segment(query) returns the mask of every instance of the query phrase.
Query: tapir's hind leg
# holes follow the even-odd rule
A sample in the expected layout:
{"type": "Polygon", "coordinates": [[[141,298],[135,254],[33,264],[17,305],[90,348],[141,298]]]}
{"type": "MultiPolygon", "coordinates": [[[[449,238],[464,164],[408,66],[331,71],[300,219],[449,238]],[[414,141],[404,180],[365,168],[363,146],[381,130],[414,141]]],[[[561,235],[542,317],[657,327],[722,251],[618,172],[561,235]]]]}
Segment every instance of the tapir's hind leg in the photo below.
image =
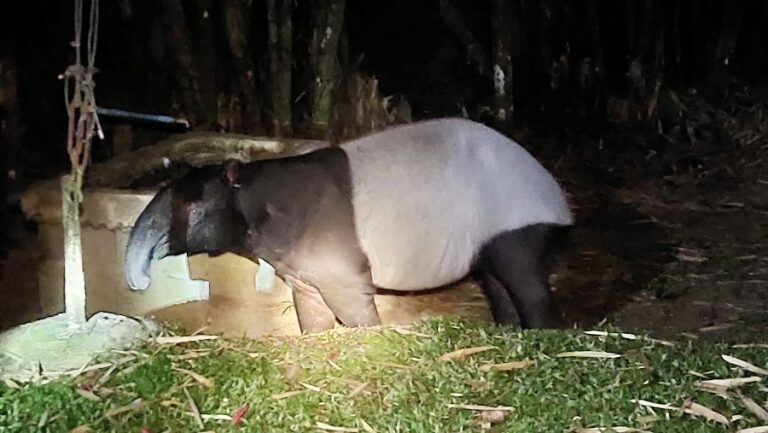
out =
{"type": "Polygon", "coordinates": [[[500,283],[504,286],[517,309],[521,326],[525,328],[548,328],[561,326],[561,317],[548,286],[545,255],[554,227],[547,225],[539,224],[508,232],[499,235],[486,245],[481,254],[481,262],[500,283]]]}
{"type": "Polygon", "coordinates": [[[511,325],[519,323],[519,317],[517,313],[516,308],[506,288],[494,277],[489,268],[485,263],[481,263],[476,270],[472,273],[472,277],[480,286],[487,300],[494,320],[497,324],[504,325],[511,325]]]}

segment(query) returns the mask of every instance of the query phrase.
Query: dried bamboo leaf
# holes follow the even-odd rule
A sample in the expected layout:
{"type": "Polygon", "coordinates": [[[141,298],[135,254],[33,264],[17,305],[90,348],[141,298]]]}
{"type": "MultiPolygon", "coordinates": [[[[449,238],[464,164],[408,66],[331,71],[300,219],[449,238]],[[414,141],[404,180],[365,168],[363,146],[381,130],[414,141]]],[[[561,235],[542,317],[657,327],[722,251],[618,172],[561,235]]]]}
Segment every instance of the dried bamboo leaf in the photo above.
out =
{"type": "Polygon", "coordinates": [[[768,376],[768,370],[758,367],[753,364],[731,356],[723,354],[721,355],[722,359],[731,364],[756,374],[764,375],[768,376]]]}
{"type": "Polygon", "coordinates": [[[447,404],[447,407],[452,408],[471,410],[478,411],[512,411],[516,410],[512,407],[506,406],[491,406],[468,404],[447,404]]]}
{"type": "Polygon", "coordinates": [[[604,427],[582,428],[575,431],[578,433],[595,433],[612,432],[619,433],[652,433],[649,431],[630,427],[622,426],[617,426],[613,427],[604,427]]]}
{"type": "Polygon", "coordinates": [[[599,351],[575,351],[571,352],[566,352],[560,353],[555,356],[560,357],[573,357],[588,358],[611,359],[621,357],[621,355],[614,353],[599,351]]]}
{"type": "Polygon", "coordinates": [[[498,371],[510,371],[524,369],[536,365],[536,360],[525,359],[523,360],[504,363],[494,364],[487,364],[479,367],[479,372],[498,371]]]}
{"type": "Polygon", "coordinates": [[[7,377],[3,378],[4,385],[8,387],[8,388],[15,389],[19,389],[21,388],[19,384],[18,384],[13,380],[10,378],[7,377]]]}
{"type": "Polygon", "coordinates": [[[768,433],[768,425],[764,425],[766,426],[761,426],[743,429],[737,430],[736,433],[768,433]]]}
{"type": "Polygon", "coordinates": [[[203,419],[197,405],[192,397],[186,387],[183,390],[188,400],[191,411],[197,422],[198,426],[202,429],[204,428],[204,424],[203,419]]]}
{"type": "Polygon", "coordinates": [[[624,333],[612,333],[604,331],[593,330],[583,331],[584,334],[594,336],[600,336],[604,337],[609,336],[618,336],[625,339],[632,340],[637,340],[638,336],[634,334],[624,333]]]}
{"type": "Polygon", "coordinates": [[[298,383],[307,389],[314,392],[320,392],[321,390],[321,388],[317,386],[312,385],[307,383],[301,382],[298,383]]]}
{"type": "MultiPolygon", "coordinates": [[[[206,421],[210,420],[221,421],[232,421],[232,417],[230,415],[222,414],[204,414],[200,413],[199,416],[201,420],[206,421]]],[[[190,416],[197,417],[198,415],[193,412],[186,412],[184,413],[190,416]]]]}
{"type": "Polygon", "coordinates": [[[272,395],[271,398],[278,400],[291,397],[298,395],[304,394],[309,392],[311,391],[304,389],[306,390],[299,390],[289,391],[272,395]]]}
{"type": "Polygon", "coordinates": [[[414,331],[402,326],[396,326],[392,328],[396,333],[403,335],[411,335],[426,338],[431,338],[434,336],[427,334],[421,333],[414,331]]]}
{"type": "Polygon", "coordinates": [[[188,351],[181,355],[169,355],[169,359],[175,361],[179,361],[195,359],[209,355],[214,351],[208,350],[206,351],[188,351]]]}
{"type": "Polygon", "coordinates": [[[743,405],[751,412],[760,420],[764,422],[768,422],[768,412],[752,399],[746,396],[739,394],[739,398],[743,405]]]}
{"type": "Polygon", "coordinates": [[[359,420],[362,426],[363,430],[367,433],[376,433],[376,430],[371,426],[365,420],[361,418],[359,418],[359,420]]]}
{"type": "Polygon", "coordinates": [[[184,373],[190,376],[196,381],[207,388],[212,389],[214,386],[214,381],[199,374],[191,370],[179,368],[174,368],[174,370],[184,373]]]}
{"type": "Polygon", "coordinates": [[[631,402],[638,404],[645,407],[668,410],[680,410],[680,408],[666,404],[650,402],[651,401],[631,399],[631,402]]]}
{"type": "Polygon", "coordinates": [[[694,402],[690,401],[683,404],[683,411],[691,415],[697,416],[701,416],[709,420],[717,422],[726,425],[730,425],[730,421],[723,415],[709,408],[694,402]]]}
{"type": "Polygon", "coordinates": [[[495,349],[498,347],[494,346],[481,346],[479,347],[463,348],[444,354],[437,358],[437,361],[443,362],[450,361],[460,361],[468,356],[479,353],[495,349]]]}
{"type": "Polygon", "coordinates": [[[746,384],[761,381],[763,378],[756,376],[750,376],[752,377],[721,379],[715,379],[700,381],[695,384],[696,387],[702,390],[718,393],[725,393],[730,389],[740,387],[746,384]]]}
{"type": "Polygon", "coordinates": [[[75,392],[84,398],[91,401],[100,401],[102,398],[92,392],[84,389],[79,388],[75,388],[75,392]]]}
{"type": "Polygon", "coordinates": [[[351,428],[334,426],[329,424],[317,421],[316,426],[317,428],[322,430],[336,432],[344,432],[355,433],[359,432],[359,428],[351,428]]]}
{"type": "Polygon", "coordinates": [[[357,386],[347,395],[347,399],[351,399],[363,392],[363,390],[370,384],[366,383],[362,383],[357,386]]]}
{"type": "Polygon", "coordinates": [[[192,336],[160,336],[155,338],[155,342],[158,344],[180,344],[192,342],[197,342],[210,340],[214,340],[219,338],[218,336],[208,335],[194,335],[192,336]]]}
{"type": "Polygon", "coordinates": [[[110,409],[105,412],[104,416],[108,418],[124,413],[142,409],[147,406],[147,402],[140,399],[138,399],[127,405],[114,408],[110,409]]]}
{"type": "Polygon", "coordinates": [[[377,362],[373,361],[375,362],[371,362],[371,364],[383,366],[392,368],[401,369],[412,370],[416,368],[417,367],[390,362],[377,362]]]}
{"type": "Polygon", "coordinates": [[[493,410],[487,411],[482,411],[478,414],[477,418],[480,422],[490,424],[497,424],[503,422],[506,417],[507,417],[508,413],[507,411],[493,410]]]}

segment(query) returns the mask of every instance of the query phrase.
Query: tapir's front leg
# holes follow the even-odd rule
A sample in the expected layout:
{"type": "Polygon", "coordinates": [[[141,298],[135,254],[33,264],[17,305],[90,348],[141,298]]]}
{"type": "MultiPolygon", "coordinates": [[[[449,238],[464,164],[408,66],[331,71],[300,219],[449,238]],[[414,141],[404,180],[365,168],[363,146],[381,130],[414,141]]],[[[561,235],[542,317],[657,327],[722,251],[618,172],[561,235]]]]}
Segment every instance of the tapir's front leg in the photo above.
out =
{"type": "Polygon", "coordinates": [[[302,333],[316,333],[331,329],[335,326],[336,317],[324,300],[317,288],[298,279],[291,276],[286,276],[285,280],[292,289],[292,293],[300,328],[302,333]]]}
{"type": "Polygon", "coordinates": [[[376,290],[366,273],[339,272],[337,267],[336,272],[328,271],[318,274],[305,274],[301,276],[318,289],[320,294],[328,307],[343,324],[349,327],[359,327],[378,326],[381,322],[374,300],[376,290]]]}
{"type": "Polygon", "coordinates": [[[374,300],[375,288],[368,285],[351,285],[332,284],[322,286],[320,293],[328,306],[343,324],[349,327],[366,327],[379,325],[381,321],[374,300]]]}
{"type": "Polygon", "coordinates": [[[338,278],[319,278],[315,276],[309,277],[307,282],[291,276],[286,276],[285,280],[292,287],[294,303],[302,333],[314,333],[332,329],[337,318],[345,325],[349,327],[358,327],[375,326],[380,324],[380,320],[374,300],[375,288],[371,285],[358,281],[345,284],[339,282],[338,278]]]}

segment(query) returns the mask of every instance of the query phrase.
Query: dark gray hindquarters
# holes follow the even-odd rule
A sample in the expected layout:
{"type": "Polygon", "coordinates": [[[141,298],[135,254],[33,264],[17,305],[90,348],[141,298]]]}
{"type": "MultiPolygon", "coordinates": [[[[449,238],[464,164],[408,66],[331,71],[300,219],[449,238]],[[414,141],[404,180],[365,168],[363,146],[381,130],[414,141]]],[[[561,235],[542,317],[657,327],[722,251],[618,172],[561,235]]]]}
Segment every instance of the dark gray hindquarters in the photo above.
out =
{"type": "Polygon", "coordinates": [[[512,324],[517,322],[518,316],[520,324],[523,328],[546,328],[561,327],[562,319],[549,288],[547,259],[553,239],[564,228],[549,224],[537,224],[497,235],[481,249],[473,275],[482,288],[488,300],[494,320],[499,324],[512,324]]]}

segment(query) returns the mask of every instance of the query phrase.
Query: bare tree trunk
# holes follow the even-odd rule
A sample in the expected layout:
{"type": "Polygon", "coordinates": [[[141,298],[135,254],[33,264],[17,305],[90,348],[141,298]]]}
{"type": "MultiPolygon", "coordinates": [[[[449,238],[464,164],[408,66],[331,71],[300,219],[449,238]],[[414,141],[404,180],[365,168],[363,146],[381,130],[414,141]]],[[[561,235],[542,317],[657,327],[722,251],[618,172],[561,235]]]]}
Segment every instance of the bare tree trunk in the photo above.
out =
{"type": "Polygon", "coordinates": [[[270,65],[270,90],[271,98],[273,131],[276,136],[280,137],[293,135],[291,102],[292,80],[293,42],[292,18],[293,10],[293,0],[267,0],[268,12],[268,22],[270,65]]]}
{"type": "Polygon", "coordinates": [[[739,36],[744,15],[750,3],[750,0],[734,0],[725,4],[726,9],[716,46],[710,62],[710,67],[707,82],[707,88],[708,94],[712,97],[720,97],[727,91],[728,83],[728,67],[739,36]]]}
{"type": "MultiPolygon", "coordinates": [[[[552,69],[553,51],[553,9],[552,0],[540,0],[540,7],[539,15],[540,25],[539,29],[540,49],[540,62],[539,73],[543,76],[552,69]]],[[[559,31],[565,31],[563,28],[559,31]]]]}
{"type": "Polygon", "coordinates": [[[440,14],[447,27],[452,31],[466,49],[468,59],[472,63],[479,75],[484,76],[488,74],[490,61],[489,63],[488,57],[482,46],[477,40],[470,29],[464,23],[459,12],[449,0],[439,0],[439,8],[440,14]]]}
{"type": "Polygon", "coordinates": [[[493,74],[494,96],[494,117],[497,129],[506,133],[511,132],[514,110],[514,96],[513,92],[514,72],[512,57],[512,34],[510,30],[510,2],[506,0],[493,0],[491,4],[491,22],[493,38],[493,74]]]}
{"type": "Polygon", "coordinates": [[[168,52],[173,53],[172,59],[176,72],[183,105],[192,125],[205,127],[212,124],[212,119],[207,118],[203,108],[203,103],[200,87],[200,74],[194,59],[186,20],[180,0],[158,0],[162,10],[162,20],[165,27],[168,52]]]}
{"type": "Polygon", "coordinates": [[[310,57],[314,78],[312,89],[312,117],[311,134],[315,137],[327,137],[332,105],[332,90],[337,79],[339,69],[337,47],[345,16],[346,0],[322,0],[314,3],[315,7],[312,19],[312,33],[310,51],[310,57]]]}
{"type": "Polygon", "coordinates": [[[647,63],[649,57],[648,53],[654,32],[652,28],[654,4],[653,0],[644,0],[639,6],[639,11],[632,6],[636,6],[630,2],[627,3],[628,13],[640,17],[639,22],[634,26],[636,31],[632,38],[634,42],[631,46],[630,59],[628,67],[629,95],[629,101],[631,105],[632,117],[639,121],[643,116],[642,111],[643,102],[648,95],[649,87],[648,67],[647,63]]]}
{"type": "Polygon", "coordinates": [[[2,169],[0,176],[5,180],[7,164],[12,168],[12,164],[16,162],[19,153],[23,128],[19,100],[18,69],[13,50],[9,47],[1,47],[0,52],[0,136],[3,144],[0,150],[2,169]]]}
{"type": "Polygon", "coordinates": [[[680,24],[682,7],[680,2],[676,2],[674,6],[672,31],[674,54],[674,78],[671,84],[674,86],[679,86],[683,81],[683,75],[682,54],[683,46],[681,38],[681,29],[680,24]]]}
{"type": "Polygon", "coordinates": [[[603,52],[597,0],[590,0],[587,2],[590,25],[590,40],[593,63],[592,63],[595,80],[595,85],[596,97],[594,109],[601,114],[605,110],[606,92],[606,85],[604,56],[603,52]]]}
{"type": "Polygon", "coordinates": [[[627,46],[627,52],[634,54],[636,47],[636,22],[634,5],[636,0],[625,0],[626,24],[627,46]]]}
{"type": "Polygon", "coordinates": [[[199,59],[200,81],[201,96],[204,105],[203,108],[208,119],[214,119],[216,114],[216,68],[217,60],[213,21],[212,15],[215,4],[215,0],[197,0],[195,4],[196,24],[195,22],[196,34],[196,58],[199,59]]]}
{"type": "Polygon", "coordinates": [[[645,110],[643,114],[647,120],[656,116],[656,110],[660,94],[661,87],[664,81],[665,57],[665,39],[663,23],[663,14],[659,7],[654,13],[655,21],[655,35],[652,65],[647,74],[649,81],[652,85],[651,92],[646,99],[643,106],[645,110]]]}
{"type": "MultiPolygon", "coordinates": [[[[225,0],[223,4],[224,12],[224,20],[227,36],[227,40],[236,68],[245,114],[245,128],[248,133],[257,134],[264,132],[261,117],[260,101],[256,86],[256,72],[248,41],[248,29],[238,0],[225,0]]],[[[248,7],[252,7],[249,2],[248,7]]]]}
{"type": "MultiPolygon", "coordinates": [[[[6,212],[7,182],[9,169],[14,169],[19,155],[22,130],[22,122],[18,94],[18,71],[14,51],[9,44],[5,46],[0,46],[0,226],[5,227],[7,216],[6,212]]],[[[6,233],[0,234],[0,242],[4,242],[6,233]]]]}

